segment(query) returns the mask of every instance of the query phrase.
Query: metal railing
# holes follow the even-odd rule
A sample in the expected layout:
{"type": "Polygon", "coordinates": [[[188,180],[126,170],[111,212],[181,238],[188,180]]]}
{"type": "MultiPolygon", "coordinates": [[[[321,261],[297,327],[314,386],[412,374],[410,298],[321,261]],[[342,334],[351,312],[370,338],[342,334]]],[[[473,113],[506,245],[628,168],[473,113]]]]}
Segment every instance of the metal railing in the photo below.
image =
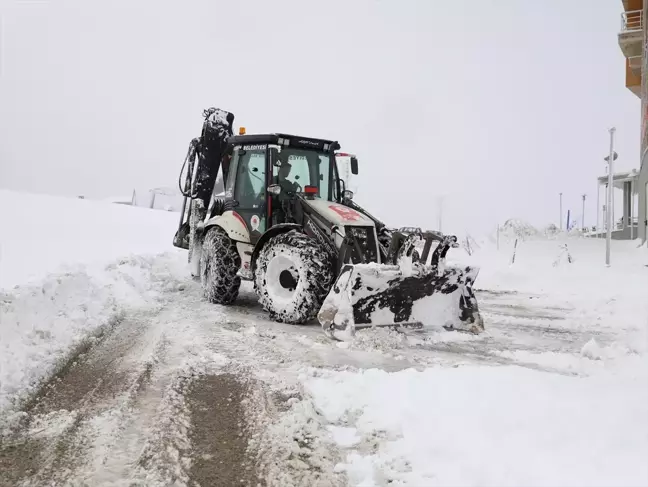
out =
{"type": "Polygon", "coordinates": [[[621,33],[628,32],[641,31],[643,28],[643,10],[634,10],[621,13],[621,33]]]}

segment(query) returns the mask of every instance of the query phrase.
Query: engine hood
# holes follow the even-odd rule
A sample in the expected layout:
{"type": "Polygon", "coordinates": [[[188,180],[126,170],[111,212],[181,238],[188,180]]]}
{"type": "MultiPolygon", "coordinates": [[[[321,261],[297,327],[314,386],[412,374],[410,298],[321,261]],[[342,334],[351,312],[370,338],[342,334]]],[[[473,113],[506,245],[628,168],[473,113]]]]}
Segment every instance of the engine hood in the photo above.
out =
{"type": "Polygon", "coordinates": [[[305,200],[306,204],[326,220],[336,225],[343,226],[355,226],[374,227],[375,225],[373,221],[365,215],[349,207],[333,202],[317,198],[305,200]]]}

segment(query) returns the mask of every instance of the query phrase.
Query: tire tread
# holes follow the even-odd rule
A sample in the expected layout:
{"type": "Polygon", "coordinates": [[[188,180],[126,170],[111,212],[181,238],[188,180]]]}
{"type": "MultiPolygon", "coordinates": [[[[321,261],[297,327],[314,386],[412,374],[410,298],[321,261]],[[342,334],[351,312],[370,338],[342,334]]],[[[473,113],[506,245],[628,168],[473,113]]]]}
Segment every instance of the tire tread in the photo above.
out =
{"type": "Polygon", "coordinates": [[[241,282],[241,278],[238,273],[242,262],[235,243],[221,227],[213,227],[208,230],[203,243],[201,263],[201,281],[205,297],[212,303],[226,305],[233,304],[238,296],[241,282]]]}
{"type": "Polygon", "coordinates": [[[314,239],[297,230],[292,230],[273,237],[265,244],[258,257],[254,279],[255,289],[261,306],[270,314],[270,318],[276,321],[295,324],[303,324],[315,318],[323,302],[330,290],[333,280],[333,266],[326,248],[314,239]],[[293,301],[294,305],[287,309],[274,306],[266,288],[265,276],[268,263],[273,256],[286,251],[293,252],[302,263],[307,283],[301,288],[302,292],[293,301]]]}

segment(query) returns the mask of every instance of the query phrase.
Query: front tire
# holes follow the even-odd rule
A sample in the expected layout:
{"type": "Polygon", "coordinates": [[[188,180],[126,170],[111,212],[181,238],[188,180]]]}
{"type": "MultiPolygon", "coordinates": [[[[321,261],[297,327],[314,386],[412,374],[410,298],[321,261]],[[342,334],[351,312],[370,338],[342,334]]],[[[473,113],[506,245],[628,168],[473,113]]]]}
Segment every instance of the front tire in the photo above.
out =
{"type": "Polygon", "coordinates": [[[273,237],[265,244],[258,257],[255,272],[255,289],[260,303],[273,320],[292,324],[303,324],[315,318],[332,285],[333,277],[333,266],[327,250],[319,242],[300,232],[293,230],[273,237]]]}
{"type": "Polygon", "coordinates": [[[210,303],[226,305],[232,304],[238,297],[241,279],[238,273],[242,262],[235,243],[221,227],[213,227],[208,230],[203,242],[200,263],[200,274],[204,295],[210,303]]]}

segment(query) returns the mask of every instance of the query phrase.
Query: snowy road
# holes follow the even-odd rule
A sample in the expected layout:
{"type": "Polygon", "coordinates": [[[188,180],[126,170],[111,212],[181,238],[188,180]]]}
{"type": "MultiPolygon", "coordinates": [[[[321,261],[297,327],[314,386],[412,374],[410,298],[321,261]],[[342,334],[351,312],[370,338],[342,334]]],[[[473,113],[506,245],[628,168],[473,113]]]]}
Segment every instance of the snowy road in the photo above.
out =
{"type": "Polygon", "coordinates": [[[606,334],[580,331],[565,325],[570,308],[548,307],[539,296],[481,292],[479,298],[487,320],[488,332],[483,338],[449,333],[403,335],[392,331],[364,332],[349,346],[328,341],[317,326],[293,327],[267,321],[248,285],[236,306],[226,309],[205,302],[195,281],[162,282],[155,306],[141,312],[133,312],[102,328],[95,339],[75,351],[48,382],[8,419],[0,449],[0,485],[258,485],[346,485],[344,477],[333,469],[341,455],[334,445],[318,440],[317,430],[304,437],[298,461],[290,454],[295,436],[304,435],[303,425],[291,425],[293,431],[273,432],[265,427],[281,421],[281,412],[304,394],[299,375],[305,366],[349,370],[377,368],[392,371],[438,365],[452,366],[461,364],[516,365],[559,374],[577,374],[568,362],[565,368],[534,362],[526,354],[516,358],[516,351],[578,354],[583,344],[593,337],[605,343],[606,334]]]}
{"type": "Polygon", "coordinates": [[[244,450],[258,427],[298,389],[296,364],[385,366],[392,369],[409,364],[365,353],[354,354],[332,346],[319,336],[319,328],[304,328],[297,334],[287,326],[263,322],[253,294],[244,294],[239,305],[225,314],[222,309],[205,303],[195,282],[178,282],[171,286],[166,281],[154,309],[121,317],[119,321],[106,326],[93,342],[78,350],[61,366],[61,370],[33,395],[18,414],[12,414],[0,447],[0,484],[8,485],[51,485],[52,480],[61,485],[121,485],[139,481],[144,485],[213,480],[202,485],[231,485],[247,479],[249,485],[256,485],[256,471],[243,468],[257,461],[244,450]],[[247,409],[239,403],[241,397],[255,398],[247,409]],[[258,418],[252,408],[265,404],[258,418]],[[220,458],[223,443],[227,445],[227,455],[220,458]],[[312,344],[323,341],[319,349],[312,344]]]}
{"type": "Polygon", "coordinates": [[[258,424],[288,397],[281,391],[292,386],[288,374],[275,384],[271,379],[266,386],[254,376],[285,368],[308,355],[308,349],[295,341],[276,339],[269,333],[252,333],[249,324],[253,316],[235,312],[225,317],[220,311],[202,301],[197,284],[189,283],[187,290],[179,282],[174,291],[161,293],[156,310],[128,316],[106,327],[92,344],[75,352],[54,376],[25,405],[20,414],[13,414],[0,448],[0,480],[2,485],[118,485],[156,485],[182,484],[193,480],[205,485],[240,485],[256,485],[255,459],[245,451],[258,424]],[[243,397],[249,398],[250,404],[239,401],[243,397]],[[262,411],[253,411],[265,402],[262,411]]]}

